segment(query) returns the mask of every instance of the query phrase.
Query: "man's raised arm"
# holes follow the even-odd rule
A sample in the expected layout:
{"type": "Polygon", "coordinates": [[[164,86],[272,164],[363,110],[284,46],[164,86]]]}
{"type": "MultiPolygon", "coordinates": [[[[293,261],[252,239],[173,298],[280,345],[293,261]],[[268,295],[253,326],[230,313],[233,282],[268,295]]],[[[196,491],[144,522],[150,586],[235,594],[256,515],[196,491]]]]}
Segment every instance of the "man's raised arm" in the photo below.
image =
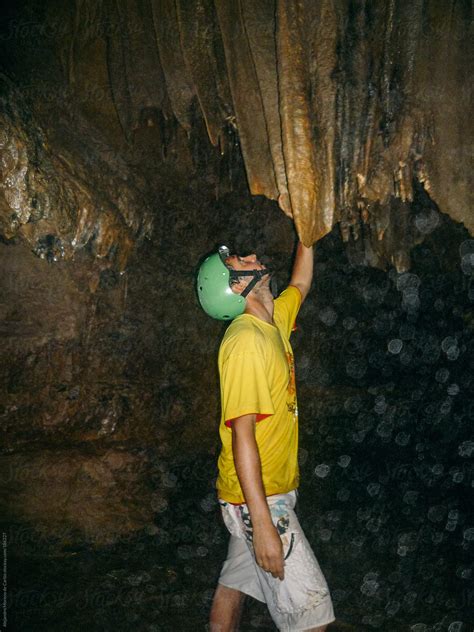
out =
{"type": "Polygon", "coordinates": [[[300,290],[302,297],[302,302],[304,301],[311,287],[313,274],[313,259],[314,255],[312,246],[307,248],[299,241],[297,248],[291,279],[289,284],[295,286],[300,290]]]}

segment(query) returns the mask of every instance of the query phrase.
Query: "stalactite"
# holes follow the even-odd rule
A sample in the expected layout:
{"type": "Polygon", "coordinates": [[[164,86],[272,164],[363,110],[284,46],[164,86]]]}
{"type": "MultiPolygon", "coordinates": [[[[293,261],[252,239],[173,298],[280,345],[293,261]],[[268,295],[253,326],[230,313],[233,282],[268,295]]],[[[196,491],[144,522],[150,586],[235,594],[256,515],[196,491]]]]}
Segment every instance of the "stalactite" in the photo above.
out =
{"type": "Polygon", "coordinates": [[[195,91],[184,60],[181,42],[179,23],[176,9],[175,0],[151,0],[152,12],[160,59],[166,83],[167,92],[176,118],[185,129],[189,130],[191,124],[190,117],[190,107],[195,91]]]}
{"type": "Polygon", "coordinates": [[[275,19],[276,6],[274,1],[270,2],[253,3],[249,0],[241,0],[242,14],[246,32],[258,81],[262,101],[266,130],[268,136],[269,150],[272,159],[278,193],[278,203],[287,215],[292,216],[292,211],[288,191],[288,186],[283,153],[281,123],[279,105],[278,80],[275,35],[276,24],[275,19]]]}
{"type": "Polygon", "coordinates": [[[110,30],[108,30],[106,38],[107,64],[111,88],[111,92],[117,115],[125,137],[129,140],[131,139],[132,119],[132,109],[131,98],[129,90],[129,84],[126,74],[125,52],[124,47],[123,25],[120,14],[118,10],[116,0],[104,0],[104,11],[110,23],[110,30]]]}
{"type": "Polygon", "coordinates": [[[415,74],[419,107],[430,114],[432,137],[427,139],[422,158],[424,171],[429,182],[430,194],[442,210],[474,232],[474,206],[472,194],[472,118],[469,114],[472,108],[472,16],[472,3],[451,1],[441,4],[432,2],[425,5],[422,35],[419,42],[415,74]]]}
{"type": "Polygon", "coordinates": [[[336,100],[337,82],[335,76],[335,69],[337,65],[337,47],[341,37],[340,17],[333,0],[323,0],[317,3],[305,2],[306,37],[309,61],[311,108],[313,119],[315,160],[318,166],[319,190],[317,208],[325,226],[332,226],[336,220],[336,123],[337,119],[336,100]]]}
{"type": "Polygon", "coordinates": [[[310,106],[308,97],[309,79],[307,60],[302,37],[304,15],[301,10],[301,6],[286,0],[277,0],[277,42],[280,112],[282,124],[283,150],[285,161],[289,194],[293,216],[300,236],[306,245],[311,244],[329,231],[331,227],[323,225],[322,218],[316,213],[319,193],[319,181],[315,159],[311,123],[310,106]]]}
{"type": "MultiPolygon", "coordinates": [[[[61,31],[51,46],[56,48],[75,100],[91,81],[104,82],[104,47],[112,100],[125,138],[130,142],[155,120],[162,161],[190,161],[190,144],[197,142],[190,128],[201,119],[192,112],[198,101],[211,144],[219,147],[228,184],[232,188],[232,144],[226,142],[227,128],[236,128],[251,193],[277,200],[284,213],[294,218],[299,235],[307,245],[318,240],[339,221],[344,240],[365,239],[358,227],[366,224],[371,235],[378,234],[378,217],[395,197],[404,203],[413,200],[414,186],[421,182],[441,209],[474,231],[469,160],[471,125],[468,121],[471,96],[468,63],[472,10],[467,0],[449,0],[445,3],[393,0],[387,2],[266,0],[256,3],[249,0],[138,0],[77,0],[71,8],[61,7],[60,17],[73,36],[61,31]],[[98,77],[83,70],[95,54],[98,60],[98,77]],[[177,133],[176,122],[187,132],[188,141],[177,133]]],[[[88,109],[98,109],[97,121],[103,122],[112,105],[88,103],[88,109]]],[[[140,231],[138,219],[128,220],[124,203],[119,211],[132,232],[140,231]]],[[[200,168],[202,147],[195,146],[194,170],[200,168]]],[[[36,220],[38,209],[22,210],[36,220]]],[[[376,255],[390,260],[390,253],[376,255]]],[[[54,18],[50,10],[45,20],[54,18]]]]}
{"type": "Polygon", "coordinates": [[[149,0],[121,0],[119,4],[121,9],[121,22],[123,26],[123,42],[125,67],[131,106],[131,120],[132,128],[136,128],[141,121],[140,113],[149,108],[164,110],[166,93],[164,78],[159,58],[153,24],[153,18],[149,0]]]}
{"type": "Polygon", "coordinates": [[[217,36],[218,32],[214,23],[215,19],[212,0],[179,0],[177,4],[180,29],[184,57],[195,87],[200,106],[205,120],[210,141],[215,147],[218,143],[226,117],[231,110],[230,101],[222,103],[219,94],[218,86],[219,76],[219,68],[217,62],[219,51],[215,48],[222,45],[217,36]]]}
{"type": "Polygon", "coordinates": [[[278,195],[269,147],[269,140],[261,91],[246,31],[245,20],[242,11],[240,0],[229,4],[220,0],[216,0],[216,8],[224,46],[228,75],[236,116],[236,121],[250,189],[254,195],[262,194],[272,199],[277,199],[278,195]]]}
{"type": "MultiPolygon", "coordinates": [[[[439,10],[419,0],[409,4],[396,0],[385,3],[345,1],[341,3],[275,0],[255,4],[247,0],[231,3],[207,0],[179,1],[177,15],[172,0],[154,0],[153,4],[160,55],[166,58],[167,89],[179,122],[188,128],[192,91],[197,93],[211,142],[215,145],[222,126],[234,112],[251,192],[277,200],[286,214],[294,216],[299,234],[309,244],[326,234],[338,220],[352,227],[368,204],[388,204],[392,196],[408,202],[413,196],[413,178],[421,177],[427,188],[441,179],[435,174],[444,173],[447,162],[435,148],[438,134],[449,144],[453,134],[446,112],[452,105],[447,87],[451,80],[443,77],[441,55],[461,67],[459,42],[467,42],[468,11],[462,2],[439,10]],[[435,32],[443,33],[443,43],[455,39],[454,47],[437,47],[435,32]],[[437,87],[431,88],[427,67],[432,68],[437,87]],[[431,138],[428,131],[434,116],[439,121],[431,138]],[[435,100],[450,99],[445,108],[437,108],[435,100]],[[167,39],[172,29],[179,35],[172,44],[167,39]],[[453,15],[451,23],[440,16],[453,15]]],[[[445,208],[472,226],[473,221],[458,209],[466,207],[467,191],[462,192],[462,202],[454,205],[438,186],[435,197],[443,198],[445,208]]],[[[461,120],[467,101],[463,95],[457,108],[457,120],[461,120]]],[[[463,189],[458,177],[457,190],[463,189]]]]}

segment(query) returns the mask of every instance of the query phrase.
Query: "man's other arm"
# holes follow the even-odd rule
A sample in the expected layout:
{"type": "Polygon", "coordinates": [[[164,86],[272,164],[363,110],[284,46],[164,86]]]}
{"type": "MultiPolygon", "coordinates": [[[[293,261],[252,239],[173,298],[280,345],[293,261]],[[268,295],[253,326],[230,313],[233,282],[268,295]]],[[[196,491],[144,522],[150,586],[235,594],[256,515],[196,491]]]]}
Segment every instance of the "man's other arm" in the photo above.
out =
{"type": "Polygon", "coordinates": [[[311,287],[313,275],[313,257],[314,259],[313,247],[306,247],[300,241],[297,246],[296,254],[291,277],[290,284],[297,287],[300,291],[302,296],[302,302],[304,301],[311,287]]]}
{"type": "Polygon", "coordinates": [[[269,571],[275,577],[284,579],[284,571],[283,550],[280,538],[276,529],[273,525],[264,490],[261,472],[261,464],[255,436],[256,414],[249,414],[237,418],[232,421],[232,447],[235,467],[244,496],[245,501],[248,506],[253,529],[253,545],[257,563],[265,570],[269,571]]]}

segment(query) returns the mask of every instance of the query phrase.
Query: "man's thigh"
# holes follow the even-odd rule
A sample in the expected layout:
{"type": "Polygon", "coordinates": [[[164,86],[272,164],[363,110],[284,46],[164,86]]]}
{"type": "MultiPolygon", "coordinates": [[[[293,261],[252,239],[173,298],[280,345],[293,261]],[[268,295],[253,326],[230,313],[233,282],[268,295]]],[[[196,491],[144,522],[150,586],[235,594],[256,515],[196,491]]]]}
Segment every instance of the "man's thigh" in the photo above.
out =
{"type": "Polygon", "coordinates": [[[224,586],[235,589],[260,601],[265,602],[265,598],[261,588],[260,581],[257,572],[255,560],[249,547],[244,538],[231,535],[229,542],[227,557],[222,568],[218,583],[224,586]]]}

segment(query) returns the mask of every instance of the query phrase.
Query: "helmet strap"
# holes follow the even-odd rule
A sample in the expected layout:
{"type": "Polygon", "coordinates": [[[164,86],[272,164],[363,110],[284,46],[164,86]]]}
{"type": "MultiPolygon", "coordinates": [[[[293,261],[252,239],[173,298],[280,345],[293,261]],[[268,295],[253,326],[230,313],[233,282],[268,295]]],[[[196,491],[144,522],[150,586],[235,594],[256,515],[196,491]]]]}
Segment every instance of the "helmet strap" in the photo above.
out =
{"type": "Polygon", "coordinates": [[[252,276],[253,278],[244,290],[239,294],[244,298],[252,291],[255,286],[265,275],[269,274],[269,270],[265,268],[260,270],[246,270],[242,271],[230,269],[230,280],[237,279],[242,276],[252,276]]]}

